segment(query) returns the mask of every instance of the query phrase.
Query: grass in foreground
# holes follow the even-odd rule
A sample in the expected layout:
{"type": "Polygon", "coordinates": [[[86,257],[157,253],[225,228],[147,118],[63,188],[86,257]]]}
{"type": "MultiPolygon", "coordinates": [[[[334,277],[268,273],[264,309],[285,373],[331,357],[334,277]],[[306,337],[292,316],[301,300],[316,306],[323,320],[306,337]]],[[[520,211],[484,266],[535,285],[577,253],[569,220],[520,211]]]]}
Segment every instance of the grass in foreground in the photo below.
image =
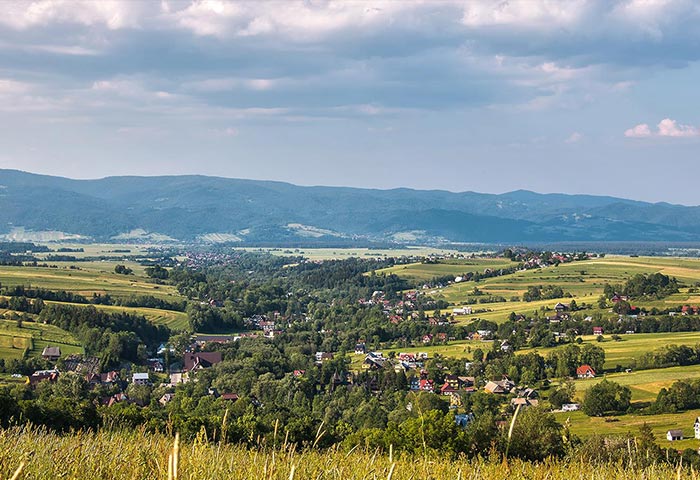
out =
{"type": "Polygon", "coordinates": [[[392,458],[377,452],[331,450],[325,451],[296,451],[281,448],[276,450],[252,449],[240,446],[208,444],[203,442],[183,443],[178,449],[176,473],[168,474],[169,456],[174,451],[172,437],[135,431],[123,432],[76,433],[61,436],[30,428],[13,428],[0,431],[0,477],[10,479],[21,463],[25,464],[17,478],[48,479],[60,478],[83,479],[158,479],[175,478],[200,480],[230,478],[243,480],[274,479],[278,480],[311,479],[341,480],[378,479],[397,480],[420,479],[446,480],[459,479],[500,480],[504,478],[565,480],[574,479],[602,479],[699,478],[693,471],[657,465],[644,469],[633,469],[620,465],[594,466],[581,462],[549,462],[537,464],[512,460],[506,463],[499,460],[448,460],[429,453],[422,455],[396,455],[392,458]]]}

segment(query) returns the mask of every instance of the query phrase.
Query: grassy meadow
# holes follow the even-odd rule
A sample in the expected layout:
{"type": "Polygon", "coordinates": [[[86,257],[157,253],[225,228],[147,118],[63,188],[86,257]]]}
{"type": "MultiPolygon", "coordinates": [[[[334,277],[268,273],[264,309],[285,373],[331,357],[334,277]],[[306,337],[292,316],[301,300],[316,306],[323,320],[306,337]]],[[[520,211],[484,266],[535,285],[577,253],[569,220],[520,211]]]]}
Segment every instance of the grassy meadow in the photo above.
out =
{"type": "MultiPolygon", "coordinates": [[[[175,301],[182,298],[172,285],[160,285],[150,282],[144,272],[144,267],[133,262],[99,261],[97,262],[50,262],[60,268],[30,267],[0,266],[0,283],[4,286],[27,286],[38,287],[55,291],[65,291],[81,295],[89,299],[94,294],[109,295],[114,298],[125,299],[134,296],[152,296],[166,300],[175,301]],[[122,275],[114,273],[114,268],[119,262],[134,270],[134,275],[122,275]],[[70,269],[73,265],[80,269],[70,269]]],[[[189,326],[186,313],[159,309],[115,306],[95,305],[96,308],[108,311],[124,311],[141,315],[155,323],[166,325],[175,330],[184,330],[189,326]]],[[[94,254],[97,248],[102,249],[106,246],[87,246],[84,255],[94,254]]],[[[80,255],[72,252],[65,255],[80,255]]],[[[112,246],[112,251],[120,246],[112,246]]],[[[83,304],[73,304],[79,306],[83,304]]]]}
{"type": "Polygon", "coordinates": [[[83,349],[75,338],[69,333],[53,325],[24,321],[20,329],[14,320],[0,320],[0,357],[5,359],[22,358],[24,351],[28,349],[30,356],[40,356],[45,346],[57,346],[61,348],[62,354],[83,353],[83,349]]]}
{"type": "MultiPolygon", "coordinates": [[[[107,294],[116,298],[127,298],[133,295],[147,295],[167,299],[180,298],[173,286],[150,283],[146,277],[141,275],[122,275],[114,273],[115,262],[96,262],[96,264],[77,262],[72,264],[63,262],[51,262],[60,268],[28,267],[0,266],[0,283],[5,286],[34,286],[56,291],[61,290],[82,295],[89,298],[94,294],[107,294]],[[71,264],[77,266],[80,270],[68,268],[71,264]]],[[[124,264],[131,268],[136,268],[137,264],[127,262],[124,264]]]]}
{"type": "MultiPolygon", "coordinates": [[[[700,259],[681,258],[608,256],[590,260],[567,263],[540,269],[532,269],[498,277],[483,279],[477,282],[462,282],[424,291],[434,298],[443,299],[456,307],[466,305],[469,299],[478,300],[478,296],[473,295],[474,287],[478,288],[483,294],[504,297],[507,302],[472,304],[475,314],[457,317],[458,321],[465,322],[478,318],[500,322],[504,321],[511,312],[531,314],[534,310],[551,310],[558,301],[569,302],[571,298],[565,298],[525,302],[520,299],[530,286],[547,285],[556,285],[575,298],[578,304],[586,303],[592,306],[590,313],[600,312],[595,304],[602,293],[605,284],[622,284],[634,274],[647,274],[659,272],[676,278],[686,286],[679,293],[660,300],[643,301],[636,306],[664,308],[686,304],[700,304],[700,294],[688,293],[688,287],[700,282],[700,259]]],[[[456,275],[472,271],[482,271],[487,268],[496,269],[513,265],[508,260],[495,258],[478,258],[472,259],[446,260],[436,264],[415,263],[378,270],[378,273],[393,273],[409,280],[421,282],[443,275],[456,275]]]]}
{"type": "Polygon", "coordinates": [[[233,445],[208,444],[204,442],[184,442],[175,448],[172,437],[160,434],[151,434],[141,431],[53,434],[37,429],[16,427],[0,431],[0,477],[5,478],[29,478],[41,480],[68,478],[76,480],[157,479],[210,479],[233,478],[241,480],[291,480],[300,479],[347,480],[373,479],[400,480],[419,479],[442,480],[501,480],[505,478],[517,480],[562,480],[581,479],[606,480],[673,478],[678,479],[698,479],[698,474],[690,469],[678,469],[671,466],[653,465],[643,469],[626,464],[598,466],[576,461],[551,461],[539,464],[515,460],[503,461],[499,458],[470,460],[464,459],[451,460],[429,452],[422,455],[395,454],[391,456],[374,451],[332,449],[324,451],[306,449],[299,451],[289,448],[249,448],[233,445]],[[171,463],[168,458],[172,454],[177,460],[171,463]]]}

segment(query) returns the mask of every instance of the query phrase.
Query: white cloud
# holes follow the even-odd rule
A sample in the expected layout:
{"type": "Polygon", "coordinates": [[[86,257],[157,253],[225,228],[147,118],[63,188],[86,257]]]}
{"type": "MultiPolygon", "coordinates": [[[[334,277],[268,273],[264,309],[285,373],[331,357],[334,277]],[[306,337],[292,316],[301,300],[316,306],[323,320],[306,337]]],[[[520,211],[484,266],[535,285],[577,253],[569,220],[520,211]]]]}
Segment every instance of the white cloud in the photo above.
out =
{"type": "Polygon", "coordinates": [[[658,125],[658,132],[659,136],[672,137],[691,137],[700,135],[700,131],[696,128],[692,126],[679,124],[674,120],[667,118],[661,121],[658,125]]]}
{"type": "Polygon", "coordinates": [[[700,136],[700,129],[689,125],[678,124],[677,121],[667,118],[665,118],[658,123],[656,131],[653,131],[648,124],[640,124],[625,131],[624,136],[632,138],[661,137],[693,137],[700,136]]]}
{"type": "Polygon", "coordinates": [[[14,0],[5,0],[2,5],[4,14],[0,16],[0,23],[17,30],[23,30],[38,26],[45,26],[56,23],[77,24],[89,26],[96,25],[103,25],[112,30],[138,26],[140,19],[144,17],[145,10],[149,8],[148,2],[108,0],[38,0],[32,1],[14,0]]]}
{"type": "Polygon", "coordinates": [[[652,135],[651,129],[648,124],[639,124],[627,130],[623,133],[626,137],[635,138],[639,138],[648,137],[652,135]]]}
{"type": "Polygon", "coordinates": [[[564,2],[560,0],[488,0],[468,3],[465,7],[462,22],[469,27],[483,27],[506,26],[556,28],[562,25],[572,23],[579,19],[585,10],[592,2],[581,0],[570,1],[564,2]]]}
{"type": "Polygon", "coordinates": [[[576,143],[582,140],[584,136],[579,132],[574,132],[564,141],[567,143],[576,143]]]}

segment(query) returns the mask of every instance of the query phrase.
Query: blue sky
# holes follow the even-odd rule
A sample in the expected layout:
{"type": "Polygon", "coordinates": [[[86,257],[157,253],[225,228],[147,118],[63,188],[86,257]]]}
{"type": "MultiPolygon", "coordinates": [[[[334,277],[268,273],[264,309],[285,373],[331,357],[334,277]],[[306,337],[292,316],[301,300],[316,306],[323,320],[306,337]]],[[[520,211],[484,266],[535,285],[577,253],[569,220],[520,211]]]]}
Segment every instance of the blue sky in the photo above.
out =
{"type": "Polygon", "coordinates": [[[320,0],[263,2],[115,1],[46,0],[5,2],[0,17],[0,166],[84,179],[113,175],[201,174],[286,181],[304,185],[341,185],[380,188],[404,187],[500,193],[521,188],[544,192],[605,194],[652,201],[700,205],[695,178],[700,171],[700,3],[695,0],[324,1],[320,0]]]}

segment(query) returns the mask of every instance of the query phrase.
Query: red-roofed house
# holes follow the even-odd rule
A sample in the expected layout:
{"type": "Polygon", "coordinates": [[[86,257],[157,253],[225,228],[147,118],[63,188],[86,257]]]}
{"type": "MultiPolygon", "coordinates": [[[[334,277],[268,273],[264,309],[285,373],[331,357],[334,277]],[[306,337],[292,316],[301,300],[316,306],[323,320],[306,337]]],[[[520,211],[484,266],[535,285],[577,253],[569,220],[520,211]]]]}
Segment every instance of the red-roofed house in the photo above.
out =
{"type": "Polygon", "coordinates": [[[594,378],[596,375],[596,373],[590,365],[585,364],[578,367],[576,372],[578,378],[594,378]]]}

